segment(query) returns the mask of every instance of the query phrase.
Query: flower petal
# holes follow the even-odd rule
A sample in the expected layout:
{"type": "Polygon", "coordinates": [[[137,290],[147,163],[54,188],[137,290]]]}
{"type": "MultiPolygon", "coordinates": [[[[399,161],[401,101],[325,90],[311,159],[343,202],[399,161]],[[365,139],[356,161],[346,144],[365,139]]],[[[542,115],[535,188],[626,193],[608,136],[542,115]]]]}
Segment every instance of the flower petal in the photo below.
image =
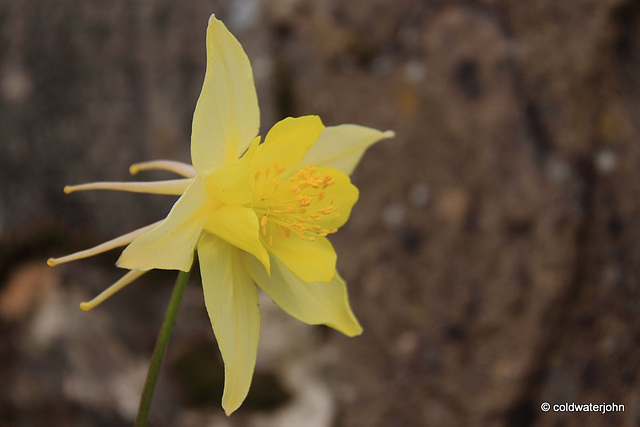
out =
{"type": "Polygon", "coordinates": [[[296,118],[288,117],[276,123],[268,133],[263,144],[258,149],[252,163],[250,175],[260,174],[258,179],[273,179],[276,165],[280,170],[280,176],[286,177],[299,169],[305,154],[316,141],[325,127],[318,116],[304,116],[296,118]]]}
{"type": "Polygon", "coordinates": [[[295,234],[291,233],[289,237],[279,237],[273,240],[273,245],[267,245],[268,250],[274,255],[296,275],[303,281],[307,283],[318,282],[326,282],[332,279],[335,269],[337,256],[330,242],[324,237],[315,237],[313,241],[306,238],[302,238],[295,234]]]}
{"type": "Polygon", "coordinates": [[[394,132],[390,131],[382,132],[371,128],[350,124],[340,125],[341,126],[326,127],[314,145],[309,149],[302,163],[306,164],[320,166],[329,166],[340,170],[350,175],[357,165],[365,151],[368,147],[377,142],[384,139],[390,138],[395,136],[394,132]]]}
{"type": "Polygon", "coordinates": [[[177,201],[166,218],[159,226],[135,239],[125,249],[116,263],[118,267],[135,270],[166,269],[188,271],[193,261],[193,252],[203,227],[206,220],[203,209],[208,197],[200,178],[196,178],[191,185],[177,201]]]}
{"type": "Polygon", "coordinates": [[[75,185],[69,185],[64,187],[64,192],[67,194],[78,191],[95,190],[112,190],[129,192],[153,194],[174,195],[181,195],[191,183],[193,179],[179,179],[175,180],[158,181],[144,182],[98,182],[75,185]]]}
{"type": "Polygon", "coordinates": [[[258,132],[260,119],[256,92],[250,63],[240,44],[221,22],[212,15],[209,20],[207,35],[207,67],[203,87],[193,116],[191,153],[193,166],[199,173],[209,173],[217,168],[238,158],[258,132]]]}
{"type": "Polygon", "coordinates": [[[132,270],[130,271],[108,288],[95,297],[89,301],[80,303],[80,308],[84,311],[88,311],[94,308],[106,300],[141,276],[147,272],[145,271],[132,270]]]}
{"type": "Polygon", "coordinates": [[[86,258],[97,255],[115,248],[127,245],[133,241],[136,238],[150,231],[160,224],[161,220],[157,222],[133,231],[122,236],[103,243],[91,248],[58,258],[50,258],[47,260],[47,264],[52,267],[61,264],[86,258]]]}
{"type": "Polygon", "coordinates": [[[221,238],[232,245],[253,255],[262,262],[268,272],[270,267],[268,254],[260,238],[258,218],[252,209],[245,207],[229,205],[224,205],[214,210],[208,211],[206,215],[207,219],[205,225],[205,230],[221,238]]]}
{"type": "Polygon", "coordinates": [[[227,204],[241,205],[249,203],[253,194],[252,182],[249,177],[249,168],[251,161],[260,141],[259,135],[253,141],[245,154],[239,159],[233,162],[227,164],[217,169],[206,177],[205,183],[205,187],[214,200],[227,204]]]}
{"type": "Polygon", "coordinates": [[[330,282],[304,283],[276,258],[272,259],[272,268],[270,277],[260,264],[250,257],[245,257],[245,261],[253,278],[262,289],[266,293],[286,312],[299,320],[309,324],[325,324],[349,336],[359,335],[362,331],[361,327],[350,308],[345,283],[336,271],[330,282]]]}
{"type": "Polygon", "coordinates": [[[240,258],[241,252],[217,237],[204,233],[198,244],[198,255],[202,278],[205,303],[225,366],[225,384],[222,405],[227,415],[235,411],[245,399],[250,386],[255,365],[260,327],[260,313],[257,289],[240,258]]]}
{"type": "Polygon", "coordinates": [[[176,161],[166,160],[155,160],[157,161],[152,161],[137,163],[130,166],[129,171],[131,175],[136,175],[139,171],[152,170],[163,170],[175,173],[188,178],[192,178],[196,176],[196,172],[192,165],[176,161]]]}

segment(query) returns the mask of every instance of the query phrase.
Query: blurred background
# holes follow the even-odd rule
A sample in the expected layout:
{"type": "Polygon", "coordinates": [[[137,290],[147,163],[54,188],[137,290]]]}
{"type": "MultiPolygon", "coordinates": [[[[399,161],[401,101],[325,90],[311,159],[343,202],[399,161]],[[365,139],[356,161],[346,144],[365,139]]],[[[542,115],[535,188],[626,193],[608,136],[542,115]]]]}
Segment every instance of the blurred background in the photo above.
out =
{"type": "MultiPolygon", "coordinates": [[[[222,365],[204,307],[198,273],[191,276],[151,410],[152,426],[358,427],[363,426],[640,426],[640,327],[638,322],[640,266],[640,2],[632,0],[379,0],[93,1],[0,0],[0,426],[131,426],[152,350],[176,275],[172,272],[152,272],[90,313],[82,313],[77,306],[114,282],[123,273],[113,266],[119,251],[52,269],[45,259],[81,250],[164,217],[174,201],[173,197],[94,192],[63,195],[63,185],[103,180],[130,180],[129,164],[161,158],[189,161],[190,122],[205,70],[205,31],[209,13],[215,13],[239,39],[251,59],[261,108],[263,135],[279,118],[318,113],[326,125],[354,123],[397,132],[397,137],[370,148],[352,178],[362,193],[349,223],[333,239],[354,310],[366,332],[351,340],[328,328],[307,326],[283,314],[269,299],[262,299],[263,324],[256,375],[247,402],[229,419],[220,407],[223,379],[222,365]],[[541,403],[623,403],[626,411],[603,414],[542,412],[541,403]]],[[[140,179],[165,179],[171,175],[147,172],[140,179]]]]}

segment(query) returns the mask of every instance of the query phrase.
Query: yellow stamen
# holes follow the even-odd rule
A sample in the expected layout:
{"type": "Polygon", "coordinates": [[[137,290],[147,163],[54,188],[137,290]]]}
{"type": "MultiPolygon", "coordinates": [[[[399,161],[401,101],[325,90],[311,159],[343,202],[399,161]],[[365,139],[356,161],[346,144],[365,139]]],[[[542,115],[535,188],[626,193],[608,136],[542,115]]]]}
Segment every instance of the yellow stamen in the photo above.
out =
{"type": "Polygon", "coordinates": [[[174,180],[148,182],[98,182],[63,187],[66,195],[76,191],[97,190],[113,190],[140,193],[174,195],[182,195],[192,181],[192,179],[180,179],[174,180]]]}
{"type": "Polygon", "coordinates": [[[48,258],[47,263],[51,267],[61,264],[89,257],[105,252],[118,247],[124,246],[132,242],[134,239],[159,225],[163,221],[160,221],[133,231],[124,235],[91,248],[58,258],[48,258]]]}
{"type": "Polygon", "coordinates": [[[274,169],[278,175],[282,173],[283,172],[285,168],[278,165],[277,161],[274,161],[274,169]]]}
{"type": "Polygon", "coordinates": [[[191,178],[195,177],[197,173],[191,165],[184,163],[175,161],[163,160],[159,160],[157,161],[153,161],[137,163],[130,166],[129,171],[131,175],[136,175],[139,171],[148,170],[164,170],[178,174],[187,178],[191,178]]]}
{"type": "Polygon", "coordinates": [[[133,270],[123,276],[123,277],[108,288],[90,301],[80,303],[81,310],[86,311],[90,310],[100,304],[123,288],[147,272],[145,271],[133,270]]]}
{"type": "MultiPolygon", "coordinates": [[[[307,165],[296,172],[288,178],[289,184],[285,186],[280,186],[279,174],[284,170],[274,161],[273,166],[275,177],[269,180],[265,179],[254,191],[258,198],[254,200],[253,205],[260,220],[260,233],[267,243],[272,245],[275,238],[284,238],[289,236],[292,229],[299,238],[313,241],[320,237],[325,237],[333,231],[321,225],[322,221],[329,218],[324,218],[340,209],[336,206],[332,206],[335,200],[325,201],[327,194],[321,190],[337,183],[331,173],[319,174],[317,168],[307,165]],[[266,227],[268,222],[275,225],[271,227],[266,227]]],[[[263,172],[269,174],[271,170],[268,166],[263,172]]]]}

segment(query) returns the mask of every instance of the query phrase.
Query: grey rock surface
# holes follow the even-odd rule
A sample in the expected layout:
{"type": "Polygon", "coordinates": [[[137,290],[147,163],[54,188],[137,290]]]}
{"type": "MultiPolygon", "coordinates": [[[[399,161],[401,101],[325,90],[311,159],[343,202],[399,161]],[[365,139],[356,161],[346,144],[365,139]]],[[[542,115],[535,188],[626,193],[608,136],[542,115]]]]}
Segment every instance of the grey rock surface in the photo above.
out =
{"type": "Polygon", "coordinates": [[[102,192],[63,195],[63,185],[98,180],[127,180],[130,163],[160,158],[188,161],[191,117],[204,75],[204,33],[209,13],[215,12],[240,40],[252,61],[262,113],[262,134],[281,117],[318,113],[326,125],[354,123],[396,131],[397,137],[371,148],[352,177],[362,193],[349,223],[333,239],[354,309],[366,332],[351,340],[331,330],[299,324],[264,299],[263,337],[252,393],[240,411],[227,420],[219,406],[222,368],[204,308],[196,274],[189,285],[152,410],[153,425],[214,426],[451,426],[455,425],[564,426],[639,425],[640,417],[638,297],[640,273],[640,6],[632,0],[483,0],[460,2],[441,0],[303,1],[297,0],[217,2],[116,1],[0,1],[0,383],[0,425],[129,425],[174,275],[155,272],[91,313],[81,313],[76,306],[116,280],[115,253],[51,270],[43,264],[47,257],[79,250],[166,216],[173,199],[102,192]],[[541,412],[540,403],[624,403],[625,412],[597,413],[541,412]]]}

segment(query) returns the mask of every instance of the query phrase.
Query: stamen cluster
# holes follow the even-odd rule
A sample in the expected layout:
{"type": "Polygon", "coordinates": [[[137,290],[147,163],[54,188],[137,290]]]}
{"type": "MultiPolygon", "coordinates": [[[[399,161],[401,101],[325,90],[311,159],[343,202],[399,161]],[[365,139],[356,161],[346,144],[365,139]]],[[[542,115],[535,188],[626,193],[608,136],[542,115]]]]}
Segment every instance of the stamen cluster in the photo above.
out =
{"type": "Polygon", "coordinates": [[[330,228],[322,225],[329,217],[339,218],[338,208],[334,204],[334,200],[327,197],[326,189],[334,185],[336,181],[331,173],[320,173],[316,167],[307,165],[283,181],[280,176],[285,169],[274,162],[273,169],[269,167],[265,168],[263,175],[259,171],[254,175],[255,187],[255,195],[252,206],[260,218],[261,235],[273,246],[274,235],[279,238],[288,238],[292,232],[301,239],[313,241],[319,236],[323,237],[336,232],[337,228],[330,228]]]}

